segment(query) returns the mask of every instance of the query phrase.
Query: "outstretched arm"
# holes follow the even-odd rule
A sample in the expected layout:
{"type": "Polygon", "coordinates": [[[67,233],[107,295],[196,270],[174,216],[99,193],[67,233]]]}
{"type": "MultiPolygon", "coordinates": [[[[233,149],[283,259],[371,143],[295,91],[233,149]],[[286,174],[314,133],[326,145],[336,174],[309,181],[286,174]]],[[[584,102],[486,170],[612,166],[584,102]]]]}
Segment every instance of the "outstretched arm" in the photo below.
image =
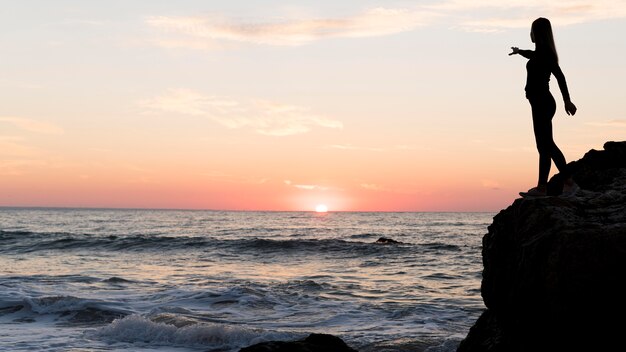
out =
{"type": "Polygon", "coordinates": [[[573,116],[576,112],[577,109],[575,105],[571,102],[569,93],[565,77],[559,65],[555,64],[552,69],[552,74],[556,77],[561,92],[564,100],[566,113],[573,116]]]}
{"type": "Polygon", "coordinates": [[[508,54],[510,55],[509,56],[517,54],[521,55],[526,58],[529,59],[531,59],[534,55],[534,51],[530,50],[521,50],[517,47],[511,47],[512,52],[508,54]]]}

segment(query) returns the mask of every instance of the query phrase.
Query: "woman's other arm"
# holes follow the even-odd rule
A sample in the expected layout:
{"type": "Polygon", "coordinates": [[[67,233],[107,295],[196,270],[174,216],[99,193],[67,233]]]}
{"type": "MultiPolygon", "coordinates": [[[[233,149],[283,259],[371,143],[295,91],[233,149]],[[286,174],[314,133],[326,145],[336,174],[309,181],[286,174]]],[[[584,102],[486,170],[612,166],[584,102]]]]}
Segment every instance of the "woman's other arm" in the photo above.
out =
{"type": "Polygon", "coordinates": [[[564,75],[559,65],[555,64],[552,70],[552,74],[554,75],[557,80],[564,101],[566,114],[573,116],[576,112],[577,109],[575,105],[571,102],[566,80],[564,75]]]}

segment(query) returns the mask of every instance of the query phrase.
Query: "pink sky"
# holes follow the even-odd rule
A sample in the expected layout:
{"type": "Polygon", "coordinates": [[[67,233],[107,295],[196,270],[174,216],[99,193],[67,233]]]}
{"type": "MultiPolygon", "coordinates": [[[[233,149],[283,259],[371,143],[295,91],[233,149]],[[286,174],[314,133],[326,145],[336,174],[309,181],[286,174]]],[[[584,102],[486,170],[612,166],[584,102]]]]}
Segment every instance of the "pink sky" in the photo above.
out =
{"type": "Polygon", "coordinates": [[[0,15],[2,71],[0,88],[0,206],[136,207],[247,210],[311,210],[324,203],[333,211],[498,211],[536,182],[537,161],[528,102],[524,99],[525,59],[507,56],[510,47],[533,48],[528,36],[531,20],[543,15],[552,19],[562,67],[579,111],[575,117],[566,117],[556,83],[551,86],[559,108],[554,120],[555,138],[569,162],[580,158],[590,148],[600,148],[606,140],[626,140],[624,44],[616,33],[626,33],[626,4],[618,1],[503,2],[450,0],[425,2],[387,1],[367,6],[355,1],[272,4],[236,1],[217,4],[195,1],[167,5],[138,0],[123,10],[103,3],[44,2],[36,10],[14,1],[0,15]]]}

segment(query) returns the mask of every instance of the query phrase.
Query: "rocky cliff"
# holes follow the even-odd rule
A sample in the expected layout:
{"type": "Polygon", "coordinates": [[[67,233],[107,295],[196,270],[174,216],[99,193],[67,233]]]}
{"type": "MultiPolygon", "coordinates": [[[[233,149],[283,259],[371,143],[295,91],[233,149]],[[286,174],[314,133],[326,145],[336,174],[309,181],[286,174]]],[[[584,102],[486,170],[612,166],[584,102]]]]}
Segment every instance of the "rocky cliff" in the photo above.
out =
{"type": "Polygon", "coordinates": [[[519,199],[496,216],[483,239],[482,252],[484,267],[481,291],[486,309],[459,346],[458,352],[499,351],[515,352],[530,351],[609,351],[626,350],[626,343],[622,335],[626,330],[626,142],[607,142],[602,151],[591,150],[581,159],[570,164],[574,179],[582,188],[576,195],[567,197],[558,196],[562,187],[561,175],[557,175],[551,179],[549,186],[550,197],[531,199],[519,199]]]}

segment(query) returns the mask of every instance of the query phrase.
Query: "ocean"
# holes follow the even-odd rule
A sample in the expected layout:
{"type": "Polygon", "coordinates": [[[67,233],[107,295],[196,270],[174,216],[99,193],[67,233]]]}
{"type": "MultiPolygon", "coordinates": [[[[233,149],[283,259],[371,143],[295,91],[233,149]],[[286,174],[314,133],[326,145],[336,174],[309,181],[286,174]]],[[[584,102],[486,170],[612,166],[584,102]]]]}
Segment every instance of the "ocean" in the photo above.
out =
{"type": "Polygon", "coordinates": [[[313,332],[336,334],[358,351],[426,351],[433,352],[454,351],[484,308],[480,292],[482,266],[481,242],[494,213],[258,212],[143,210],[0,208],[0,351],[234,351],[260,341],[300,339],[313,332]],[[402,243],[375,243],[382,236],[402,243]]]}

